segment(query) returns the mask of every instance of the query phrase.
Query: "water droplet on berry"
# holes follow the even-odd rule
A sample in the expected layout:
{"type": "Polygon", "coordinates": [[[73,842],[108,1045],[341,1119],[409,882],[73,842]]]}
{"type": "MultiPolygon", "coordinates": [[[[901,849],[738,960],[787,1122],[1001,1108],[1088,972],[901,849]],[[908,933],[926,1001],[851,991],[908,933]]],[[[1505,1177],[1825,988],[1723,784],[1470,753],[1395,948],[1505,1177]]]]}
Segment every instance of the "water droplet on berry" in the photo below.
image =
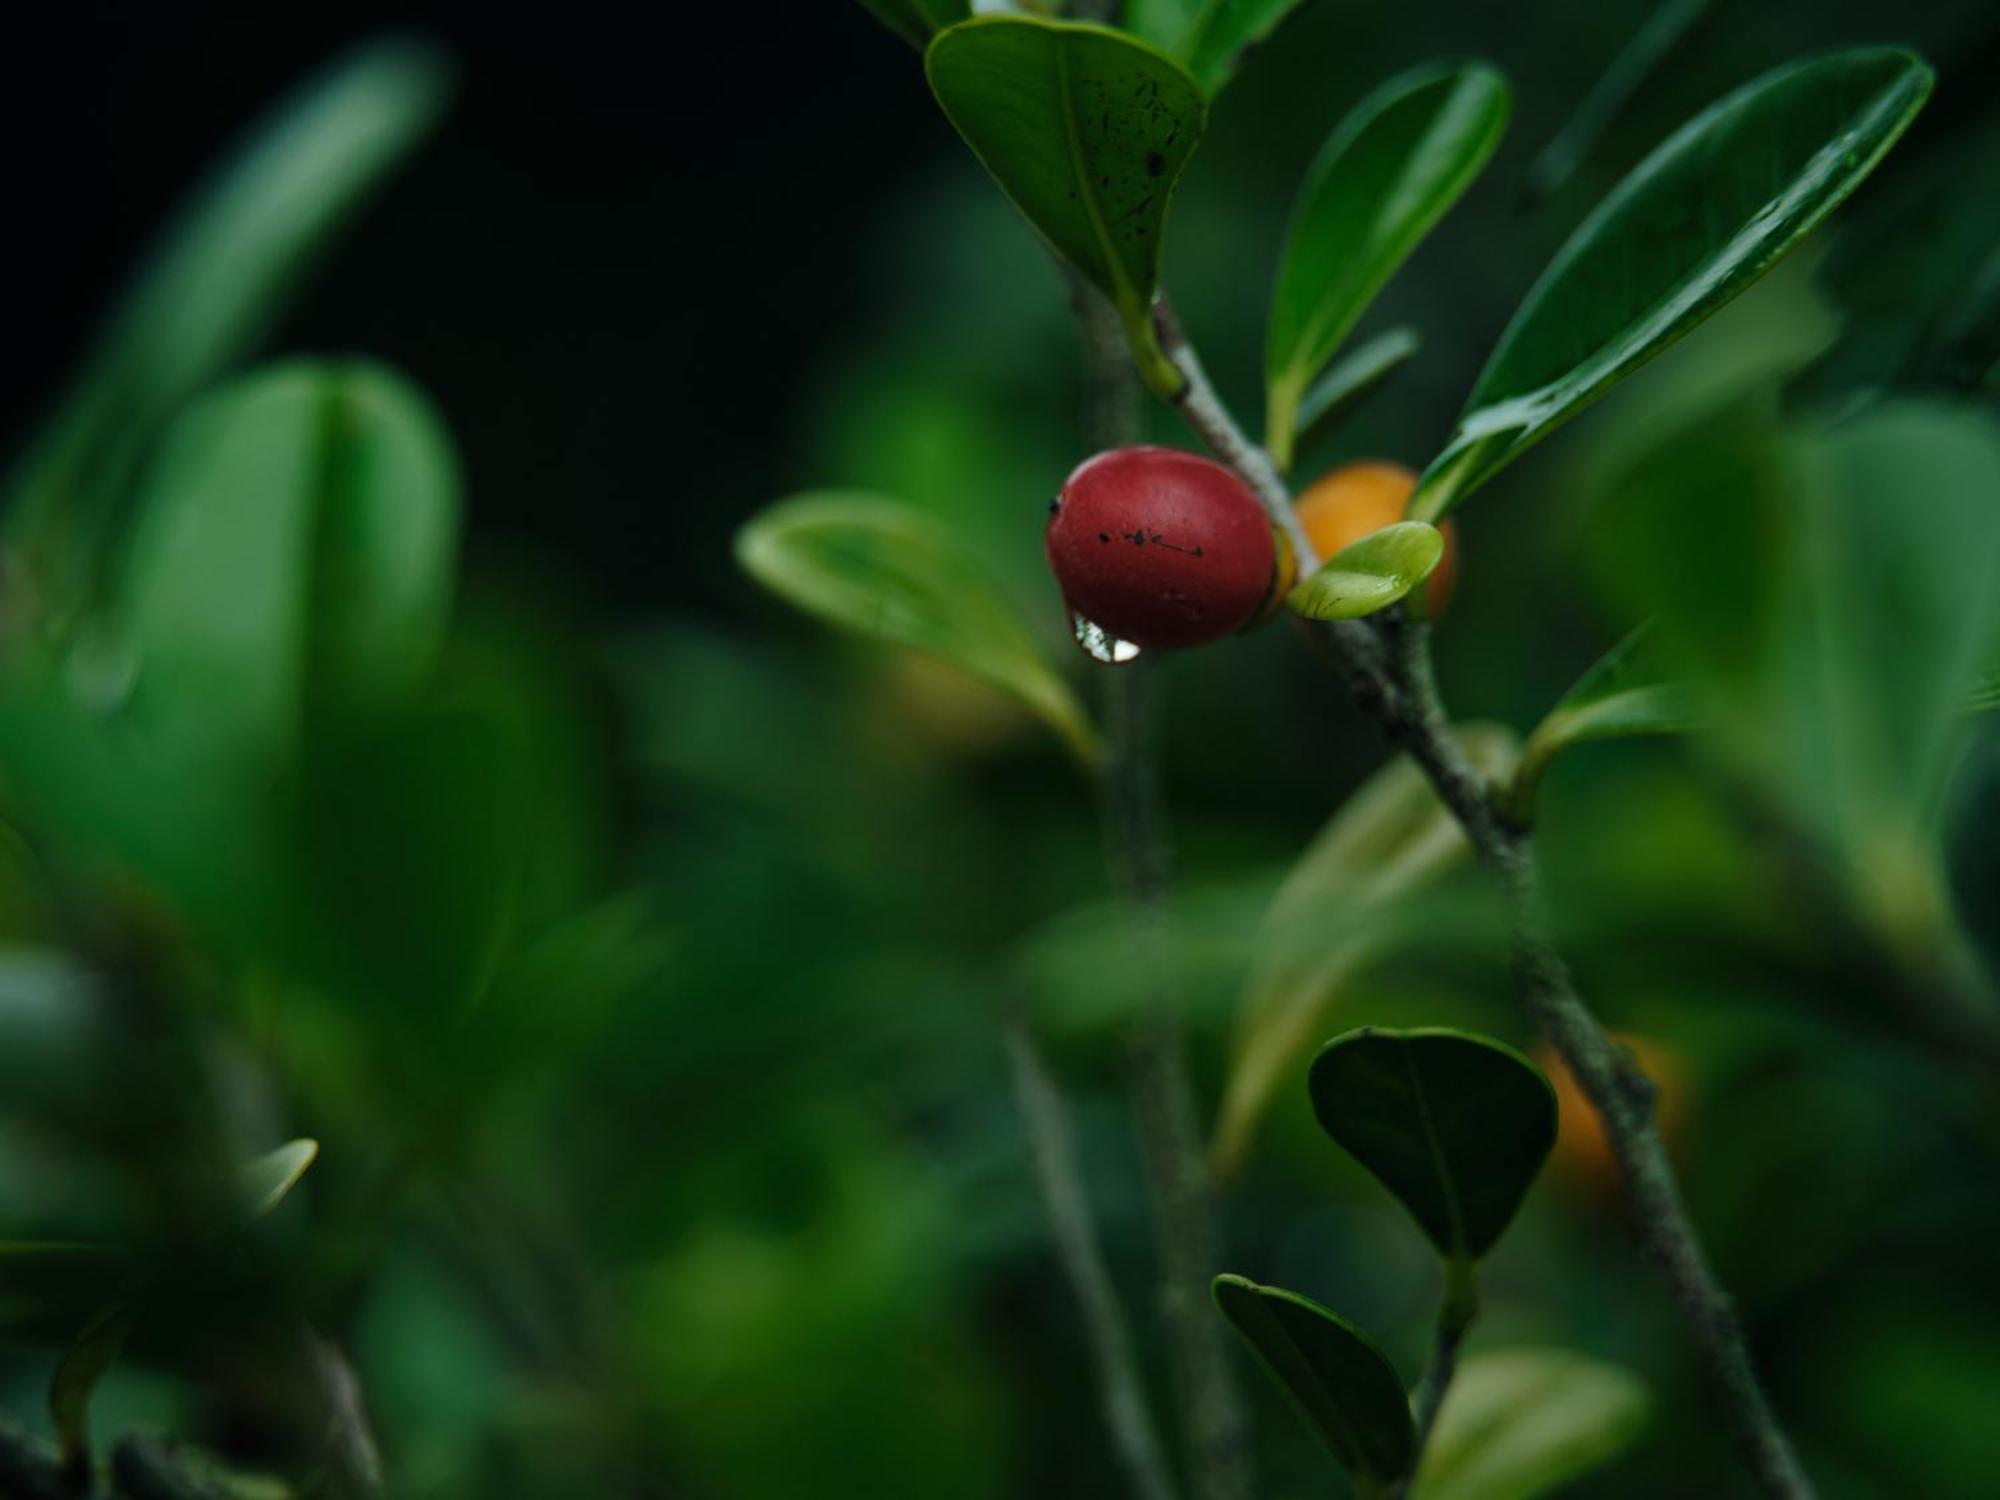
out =
{"type": "Polygon", "coordinates": [[[1073,633],[1079,647],[1094,660],[1107,665],[1125,665],[1138,658],[1142,648],[1136,644],[1119,638],[1080,614],[1072,612],[1073,633]]]}

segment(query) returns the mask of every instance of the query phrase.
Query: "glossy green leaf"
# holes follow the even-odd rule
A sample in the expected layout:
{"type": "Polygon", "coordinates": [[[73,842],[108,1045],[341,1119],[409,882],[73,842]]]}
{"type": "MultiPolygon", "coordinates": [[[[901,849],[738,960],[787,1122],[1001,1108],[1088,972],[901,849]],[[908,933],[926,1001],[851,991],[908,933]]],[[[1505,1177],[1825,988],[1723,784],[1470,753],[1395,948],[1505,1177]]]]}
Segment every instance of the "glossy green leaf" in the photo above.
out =
{"type": "Polygon", "coordinates": [[[1476,384],[1451,440],[1421,479],[1408,514],[1434,521],[1509,461],[1685,334],[1762,275],[1863,180],[1907,126],[1931,88],[1932,70],[1906,50],[1879,48],[1847,51],[1789,65],[1754,81],[1697,116],[1641,163],[1581,225],[1530,292],[1476,384]]]}
{"type": "Polygon", "coordinates": [[[1125,26],[1183,63],[1211,98],[1225,87],[1249,50],[1270,36],[1290,13],[1300,7],[1304,0],[1127,0],[1125,26]]]}
{"type": "Polygon", "coordinates": [[[319,1142],[309,1138],[300,1138],[287,1143],[245,1165],[240,1174],[239,1199],[244,1216],[249,1219],[261,1218],[274,1210],[290,1192],[314,1162],[319,1152],[319,1142]]]}
{"type": "Polygon", "coordinates": [[[2000,666],[1993,666],[1979,673],[1964,700],[1964,711],[1971,713],[1986,712],[2000,707],[2000,666]]]}
{"type": "Polygon", "coordinates": [[[1260,1285],[1236,1275],[1221,1275],[1212,1284],[1218,1307],[1253,1349],[1319,1439],[1354,1477],[1361,1495],[1374,1495],[1408,1475],[1415,1456],[1415,1432],[1403,1384],[1385,1355],[1367,1335],[1318,1304],[1289,1291],[1260,1285]]]}
{"type": "Polygon", "coordinates": [[[1298,404],[1296,449],[1338,426],[1421,351],[1422,341],[1417,329],[1404,325],[1383,331],[1332,363],[1309,387],[1298,404]]]}
{"type": "Polygon", "coordinates": [[[1286,602],[1295,613],[1313,620],[1355,619],[1373,614],[1401,599],[1430,575],[1443,556],[1443,535],[1427,522],[1396,522],[1350,544],[1293,589],[1286,602]]]}
{"type": "Polygon", "coordinates": [[[1567,1351],[1554,1349],[1517,1349],[1477,1355],[1465,1361],[1455,1376],[1426,1447],[1408,1500],[1531,1500],[1556,1493],[1629,1450],[1650,1419],[1652,1400],[1643,1382],[1622,1367],[1567,1351]]]}
{"type": "Polygon", "coordinates": [[[859,0],[883,25],[922,51],[938,31],[968,18],[971,12],[970,0],[859,0]]]}
{"type": "Polygon", "coordinates": [[[96,1386],[120,1355],[133,1318],[127,1305],[118,1302],[102,1310],[90,1320],[62,1357],[50,1383],[49,1405],[56,1436],[59,1463],[83,1493],[88,1491],[92,1465],[88,1415],[89,1401],[96,1386]]]}
{"type": "Polygon", "coordinates": [[[71,568],[122,504],[161,427],[183,403],[253,349],[280,315],[318,252],[429,131],[448,93],[448,71],[433,50],[394,40],[365,47],[305,84],[256,127],[163,236],[106,328],[93,355],[8,483],[12,529],[44,570],[71,568]]]}
{"type": "Polygon", "coordinates": [[[1321,1127],[1385,1185],[1409,1210],[1443,1258],[1457,1262],[1484,1257],[1510,1222],[1555,1140],[1558,1112],[1554,1093],[1543,1072],[1518,1051],[1488,1037],[1444,1028],[1397,1030],[1365,1027],[1332,1040],[1315,1058],[1308,1075],[1309,1093],[1321,1127]]]}
{"type": "Polygon", "coordinates": [[[1206,105],[1198,86],[1181,66],[1142,42],[1107,28],[1014,17],[981,17],[940,32],[925,56],[929,81],[946,114],[994,178],[1061,257],[1113,301],[1144,379],[1158,391],[1176,393],[1184,381],[1159,347],[1151,322],[1170,202],[1182,171],[1205,126],[1206,105]]]}
{"type": "MultiPolygon", "coordinates": [[[[1210,1155],[1217,1176],[1232,1177],[1246,1155],[1253,1133],[1279,1089],[1292,1081],[1309,1048],[1327,1034],[1327,1018],[1350,980],[1393,938],[1392,911],[1462,861],[1469,849],[1462,832],[1413,761],[1398,756],[1349,795],[1292,867],[1260,924],[1256,948],[1259,959],[1245,986],[1210,1155]]],[[[1488,781],[1510,771],[1519,745],[1512,732],[1503,725],[1474,723],[1456,727],[1461,746],[1476,770],[1488,781]]]]}
{"type": "Polygon", "coordinates": [[[978,562],[947,530],[913,506],[856,492],[824,492],[795,497],[763,511],[738,532],[735,551],[740,564],[765,587],[829,623],[864,636],[930,652],[1012,695],[1043,718],[1081,757],[1095,757],[1095,737],[1083,708],[1043,652],[1027,623],[978,562]]]}
{"type": "Polygon", "coordinates": [[[434,407],[401,377],[378,366],[294,362],[246,375],[193,405],[167,433],[137,514],[119,607],[121,633],[135,654],[134,712],[237,760],[282,752],[297,738],[309,701],[379,704],[409,691],[430,667],[448,618],[459,523],[459,479],[453,451],[434,407]]]}
{"type": "Polygon", "coordinates": [[[1364,100],[1340,123],[1312,167],[1296,202],[1278,275],[1267,342],[1267,445],[1281,470],[1290,466],[1300,406],[1306,390],[1384,283],[1474,179],[1498,143],[1510,110],[1510,90],[1500,74],[1481,63],[1426,66],[1392,79],[1364,100]]]}
{"type": "Polygon", "coordinates": [[[1572,687],[1530,735],[1509,793],[1514,814],[1525,822],[1532,809],[1536,787],[1547,766],[1560,751],[1576,743],[1616,737],[1687,732],[1700,721],[1695,695],[1679,672],[1662,658],[1645,625],[1629,634],[1594,664],[1572,687]]]}

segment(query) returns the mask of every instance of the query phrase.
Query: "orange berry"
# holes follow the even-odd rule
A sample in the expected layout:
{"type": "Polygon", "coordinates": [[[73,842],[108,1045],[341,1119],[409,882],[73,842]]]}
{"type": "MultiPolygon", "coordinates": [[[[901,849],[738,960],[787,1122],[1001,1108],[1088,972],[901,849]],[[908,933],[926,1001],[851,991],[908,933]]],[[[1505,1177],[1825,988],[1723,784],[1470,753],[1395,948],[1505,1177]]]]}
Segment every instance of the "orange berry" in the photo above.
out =
{"type": "MultiPolygon", "coordinates": [[[[1404,511],[1419,476],[1402,465],[1380,460],[1363,460],[1344,465],[1315,480],[1296,500],[1296,515],[1322,562],[1346,546],[1404,518],[1404,511]]],[[[1456,525],[1448,519],[1439,527],[1445,543],[1442,558],[1426,582],[1426,602],[1430,618],[1437,618],[1443,611],[1453,590],[1457,569],[1456,525]]]]}

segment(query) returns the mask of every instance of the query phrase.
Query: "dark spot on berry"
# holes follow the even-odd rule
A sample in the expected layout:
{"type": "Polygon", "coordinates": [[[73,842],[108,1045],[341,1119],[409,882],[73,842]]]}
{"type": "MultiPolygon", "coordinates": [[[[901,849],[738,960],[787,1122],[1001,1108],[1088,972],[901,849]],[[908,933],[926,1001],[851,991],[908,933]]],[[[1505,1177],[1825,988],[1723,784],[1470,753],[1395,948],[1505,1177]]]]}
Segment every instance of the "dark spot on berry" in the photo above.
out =
{"type": "Polygon", "coordinates": [[[1108,544],[1111,540],[1110,534],[1103,532],[1098,533],[1100,543],[1108,544]]]}

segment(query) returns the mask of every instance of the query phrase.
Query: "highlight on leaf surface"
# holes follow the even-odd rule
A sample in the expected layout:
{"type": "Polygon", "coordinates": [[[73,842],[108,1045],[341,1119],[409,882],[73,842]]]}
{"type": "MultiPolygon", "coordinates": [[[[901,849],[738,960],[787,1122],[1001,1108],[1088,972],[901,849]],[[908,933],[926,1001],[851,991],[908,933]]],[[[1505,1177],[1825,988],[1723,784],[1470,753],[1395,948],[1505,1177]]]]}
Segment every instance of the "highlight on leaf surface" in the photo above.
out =
{"type": "Polygon", "coordinates": [[[926,75],[945,114],[1004,191],[1058,254],[1112,301],[1142,376],[1158,393],[1175,395],[1185,383],[1160,346],[1151,322],[1169,209],[1180,175],[1206,124],[1206,101],[1187,70],[1148,44],[1105,26],[986,15],[940,31],[926,53],[926,75]]]}
{"type": "Polygon", "coordinates": [[[1408,1500],[1531,1500],[1556,1493],[1627,1451],[1649,1423],[1653,1402],[1645,1383],[1623,1367],[1564,1349],[1521,1348],[1474,1355],[1459,1367],[1425,1448],[1408,1500]]]}
{"type": "Polygon", "coordinates": [[[1387,526],[1347,546],[1296,587],[1285,602],[1292,611],[1311,620],[1359,619],[1394,604],[1427,578],[1444,555],[1445,542],[1437,528],[1423,521],[1403,521],[1387,526]]]}
{"type": "Polygon", "coordinates": [[[1531,290],[1475,385],[1449,443],[1424,475],[1409,514],[1434,521],[1508,462],[1687,332],[1759,278],[1858,186],[1905,129],[1931,90],[1932,70],[1913,53],[1893,48],[1862,48],[1804,60],[1768,73],[1708,108],[1657,148],[1586,218],[1531,290]]]}
{"type": "Polygon", "coordinates": [[[1407,1396],[1393,1365],[1369,1336],[1327,1309],[1298,1294],[1227,1274],[1216,1277],[1211,1289],[1219,1309],[1251,1347],[1317,1437],[1354,1477],[1360,1495],[1381,1494],[1408,1475],[1415,1458],[1416,1438],[1407,1396]]]}
{"type": "Polygon", "coordinates": [[[320,1143],[310,1138],[300,1138],[289,1142],[243,1166],[239,1181],[239,1199],[246,1217],[251,1219],[261,1218],[274,1210],[292,1190],[317,1158],[320,1143]]]}
{"type": "Polygon", "coordinates": [[[1305,393],[1382,286],[1477,175],[1498,143],[1510,109],[1510,92],[1502,75],[1485,64],[1429,65],[1394,78],[1371,94],[1342,121],[1314,163],[1295,203],[1273,299],[1266,354],[1267,446],[1281,471],[1290,468],[1305,393]]]}
{"type": "Polygon", "coordinates": [[[1096,736],[1076,695],[1050,663],[1024,617],[973,555],[943,526],[912,506],[861,492],[818,492],[795,497],[766,509],[737,532],[737,561],[763,586],[826,622],[864,637],[930,652],[1012,695],[1045,720],[1079,756],[1088,761],[1096,755],[1096,736]]]}
{"type": "Polygon", "coordinates": [[[1308,1084],[1316,1118],[1330,1137],[1372,1173],[1409,1210],[1442,1258],[1457,1263],[1484,1257],[1510,1222],[1554,1143],[1557,1130],[1556,1096],[1548,1080],[1526,1056],[1496,1039],[1444,1027],[1403,1030],[1363,1027],[1330,1041],[1310,1065],[1308,1084]]]}

